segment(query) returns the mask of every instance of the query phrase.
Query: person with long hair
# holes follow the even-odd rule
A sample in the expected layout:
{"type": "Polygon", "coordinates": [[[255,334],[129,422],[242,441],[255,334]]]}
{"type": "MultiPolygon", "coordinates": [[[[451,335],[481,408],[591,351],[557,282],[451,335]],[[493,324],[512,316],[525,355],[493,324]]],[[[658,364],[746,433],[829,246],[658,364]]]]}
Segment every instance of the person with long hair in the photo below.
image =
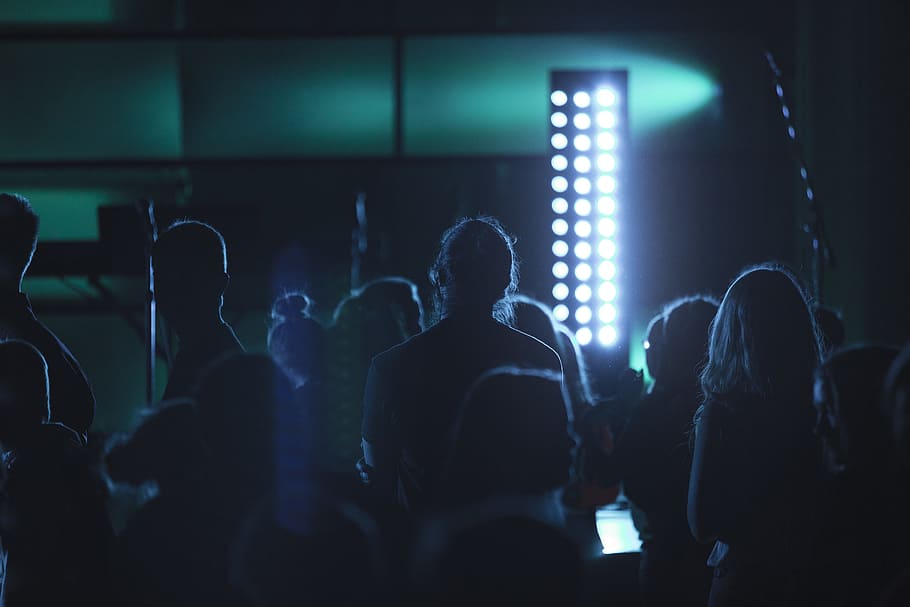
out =
{"type": "Polygon", "coordinates": [[[563,377],[559,356],[541,341],[506,325],[513,317],[511,297],[516,292],[518,277],[513,241],[495,218],[462,219],[442,235],[440,250],[430,272],[438,320],[435,325],[373,359],[365,388],[362,433],[363,459],[359,464],[364,480],[382,495],[393,497],[410,512],[439,508],[440,483],[446,463],[448,438],[467,390],[480,375],[492,368],[509,365],[554,371],[563,377]]]}
{"type": "Polygon", "coordinates": [[[700,379],[704,401],[695,416],[694,449],[690,479],[687,514],[692,534],[701,541],[716,541],[707,563],[715,568],[708,605],[791,605],[805,576],[812,537],[812,504],[821,482],[818,444],[814,436],[813,373],[819,362],[819,342],[812,312],[797,279],[787,269],[766,263],[741,273],[728,288],[711,327],[707,362],[700,379]]]}

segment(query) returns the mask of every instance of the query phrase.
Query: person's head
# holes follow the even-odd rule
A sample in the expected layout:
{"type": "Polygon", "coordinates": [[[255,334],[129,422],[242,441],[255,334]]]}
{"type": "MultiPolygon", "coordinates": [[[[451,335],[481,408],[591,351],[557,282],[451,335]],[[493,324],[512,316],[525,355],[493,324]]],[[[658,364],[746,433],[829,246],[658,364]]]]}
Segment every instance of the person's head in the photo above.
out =
{"type": "Polygon", "coordinates": [[[356,339],[361,355],[357,358],[366,364],[376,355],[420,332],[423,328],[423,308],[414,283],[402,277],[380,277],[353,291],[338,303],[333,313],[332,325],[336,333],[346,333],[346,339],[356,339]]]}
{"type": "Polygon", "coordinates": [[[708,362],[701,374],[701,386],[705,396],[724,400],[741,398],[787,405],[794,400],[811,402],[813,372],[819,361],[819,345],[813,317],[802,289],[794,275],[785,268],[768,263],[745,270],[733,282],[724,296],[712,326],[709,341],[708,362]]]}
{"type": "Polygon", "coordinates": [[[424,327],[424,317],[423,305],[416,284],[406,278],[397,276],[386,276],[372,280],[353,292],[351,296],[360,298],[365,306],[372,309],[387,308],[391,311],[404,334],[409,337],[421,332],[424,327]]]}
{"type": "Polygon", "coordinates": [[[310,298],[303,294],[294,292],[285,294],[274,301],[271,313],[271,322],[267,339],[268,349],[273,358],[284,371],[294,386],[298,387],[311,380],[323,380],[325,375],[327,339],[325,330],[319,322],[307,315],[307,309],[311,304],[310,298]]]}
{"type": "Polygon", "coordinates": [[[663,352],[664,314],[660,313],[652,318],[647,327],[645,337],[642,344],[645,351],[645,355],[648,372],[655,382],[660,379],[661,368],[660,367],[663,352]]]}
{"type": "Polygon", "coordinates": [[[183,220],[174,223],[160,235],[153,248],[156,298],[160,309],[165,318],[174,325],[178,332],[191,331],[200,323],[210,324],[213,318],[219,319],[224,293],[228,282],[226,246],[222,235],[211,225],[199,221],[183,220]]]}
{"type": "Polygon", "coordinates": [[[442,235],[438,254],[430,272],[430,281],[433,286],[437,317],[442,317],[461,311],[493,315],[502,322],[511,322],[513,314],[511,296],[516,292],[518,284],[518,272],[513,240],[494,217],[482,217],[474,219],[461,219],[442,235]]]}
{"type": "Polygon", "coordinates": [[[0,341],[0,441],[6,449],[14,446],[36,428],[48,421],[50,416],[49,399],[49,385],[46,361],[39,351],[30,344],[19,340],[0,341]]]}
{"type": "Polygon", "coordinates": [[[678,299],[666,305],[663,315],[660,355],[660,380],[672,386],[681,387],[691,385],[694,390],[698,385],[698,375],[707,359],[708,340],[711,324],[718,312],[718,301],[708,296],[696,295],[678,299]]]}
{"type": "Polygon", "coordinates": [[[36,249],[39,219],[26,197],[12,193],[0,193],[0,288],[18,290],[36,249]]]}
{"type": "Polygon", "coordinates": [[[833,352],[815,371],[814,402],[817,414],[817,430],[823,442],[826,462],[832,472],[851,470],[865,473],[884,469],[892,460],[889,424],[881,405],[886,375],[898,352],[896,348],[881,346],[857,346],[833,352]]]}
{"type": "Polygon", "coordinates": [[[469,388],[452,429],[449,468],[451,483],[459,494],[454,498],[469,501],[500,493],[537,494],[553,490],[568,480],[571,469],[575,444],[570,426],[572,415],[567,395],[559,375],[550,371],[503,367],[487,371],[469,388]]]}
{"type": "Polygon", "coordinates": [[[247,491],[268,489],[274,481],[279,452],[277,428],[285,429],[293,435],[299,421],[293,403],[292,389],[284,373],[268,355],[243,353],[229,355],[213,363],[204,374],[195,395],[202,437],[211,456],[212,474],[222,475],[239,485],[247,484],[247,491]]]}
{"type": "Polygon", "coordinates": [[[893,362],[887,374],[885,381],[882,405],[887,419],[890,419],[892,440],[898,456],[903,461],[904,465],[910,465],[910,345],[906,345],[893,362]]]}

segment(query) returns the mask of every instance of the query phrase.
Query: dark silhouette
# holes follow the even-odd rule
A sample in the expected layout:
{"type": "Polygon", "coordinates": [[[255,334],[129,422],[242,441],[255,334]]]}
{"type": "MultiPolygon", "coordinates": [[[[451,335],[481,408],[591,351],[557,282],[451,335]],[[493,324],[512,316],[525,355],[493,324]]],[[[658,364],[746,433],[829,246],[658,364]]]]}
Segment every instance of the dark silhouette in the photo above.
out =
{"type": "Polygon", "coordinates": [[[43,324],[35,316],[27,296],[21,292],[22,281],[27,271],[36,248],[39,219],[26,198],[15,194],[0,193],[0,339],[21,339],[31,344],[40,351],[46,361],[51,385],[51,420],[65,425],[77,432],[85,442],[95,414],[95,398],[87,379],[77,360],[62,342],[43,324]]]}
{"type": "MultiPolygon", "coordinates": [[[[118,597],[123,604],[156,605],[247,605],[247,600],[229,586],[230,549],[243,520],[260,500],[274,496],[281,519],[293,522],[302,505],[293,499],[305,480],[298,432],[300,425],[290,385],[282,371],[266,355],[234,354],[215,362],[202,376],[196,394],[196,407],[180,402],[157,413],[147,423],[156,424],[158,415],[170,415],[181,420],[176,424],[166,418],[162,423],[169,427],[196,428],[197,444],[191,434],[176,437],[176,455],[201,447],[205,450],[199,475],[193,468],[185,479],[175,477],[161,487],[160,494],[135,516],[119,539],[117,557],[118,597]]],[[[159,457],[173,457],[163,451],[159,457]]],[[[142,440],[140,427],[137,440],[142,440]]]]}
{"type": "Polygon", "coordinates": [[[453,505],[483,500],[500,494],[511,495],[541,496],[563,487],[570,479],[575,439],[569,428],[570,416],[568,400],[559,375],[551,371],[535,371],[512,368],[498,368],[485,373],[469,390],[453,425],[452,443],[442,490],[445,503],[453,505]]]}
{"type": "Polygon", "coordinates": [[[2,597],[5,606],[63,604],[75,601],[88,604],[107,604],[109,553],[112,536],[105,503],[106,493],[99,477],[90,465],[88,454],[79,435],[62,424],[48,423],[49,401],[47,366],[40,352],[26,342],[11,340],[0,343],[0,443],[4,452],[2,482],[0,494],[0,538],[6,554],[2,597]]]}
{"type": "Polygon", "coordinates": [[[499,366],[510,365],[551,370],[561,374],[561,364],[556,353],[537,339],[512,329],[499,320],[511,321],[513,316],[509,299],[517,287],[517,272],[512,242],[495,219],[483,218],[460,221],[443,235],[439,252],[430,274],[439,320],[433,327],[375,358],[371,366],[364,397],[363,427],[364,471],[371,485],[385,495],[396,496],[403,505],[414,512],[432,506],[437,499],[438,483],[446,456],[446,446],[460,405],[469,387],[485,371],[499,366]]]}
{"type": "Polygon", "coordinates": [[[705,401],[696,414],[695,441],[688,500],[688,519],[693,535],[701,541],[717,540],[708,563],[715,568],[708,605],[782,605],[792,600],[806,574],[814,504],[820,482],[817,444],[813,437],[812,376],[820,357],[814,320],[801,288],[789,270],[765,264],[744,272],[732,283],[724,297],[711,330],[707,363],[700,377],[705,401]]]}
{"type": "Polygon", "coordinates": [[[373,280],[353,291],[339,302],[334,310],[328,345],[329,363],[326,393],[331,413],[330,422],[334,438],[333,455],[335,461],[351,463],[361,456],[361,425],[364,387],[373,357],[422,331],[424,319],[423,307],[414,283],[402,277],[381,277],[373,280]]]}
{"type": "Polygon", "coordinates": [[[418,603],[444,606],[557,605],[570,607],[579,604],[584,586],[582,559],[573,543],[555,526],[527,515],[493,511],[486,514],[468,513],[444,527],[437,541],[425,541],[425,547],[418,552],[418,565],[424,566],[420,576],[425,591],[418,603]]]}
{"type": "Polygon", "coordinates": [[[891,422],[892,439],[894,444],[897,456],[905,466],[910,466],[910,346],[905,346],[892,365],[886,377],[883,399],[883,406],[891,422]]]}
{"type": "MultiPolygon", "coordinates": [[[[886,419],[890,421],[890,433],[898,470],[897,484],[905,489],[910,486],[910,421],[910,346],[905,346],[889,368],[884,384],[882,404],[886,419]]],[[[880,595],[882,604],[891,607],[910,604],[910,560],[904,555],[896,562],[902,569],[886,585],[880,595]]]]}
{"type": "Polygon", "coordinates": [[[162,314],[179,339],[179,349],[171,368],[163,400],[190,395],[205,368],[222,355],[244,351],[233,330],[222,318],[223,296],[229,281],[226,249],[223,237],[215,228],[202,222],[186,220],[176,222],[161,234],[152,249],[157,304],[162,314]]]}
{"type": "Polygon", "coordinates": [[[824,603],[828,605],[856,606],[872,604],[884,587],[899,573],[901,565],[909,562],[904,553],[910,527],[906,519],[910,490],[901,480],[891,438],[890,421],[881,405],[886,375],[898,352],[896,348],[880,346],[858,346],[833,352],[816,371],[815,404],[818,415],[818,431],[822,439],[826,466],[829,474],[828,501],[813,559],[816,569],[817,587],[827,593],[824,603]],[[888,533],[870,533],[863,523],[872,520],[888,526],[888,533]]]}
{"type": "Polygon", "coordinates": [[[284,371],[295,388],[299,388],[308,383],[323,383],[326,377],[327,357],[327,333],[320,323],[307,314],[307,310],[312,304],[310,298],[301,293],[288,293],[278,298],[272,305],[271,320],[267,341],[268,349],[274,360],[284,371]]]}
{"type": "Polygon", "coordinates": [[[386,601],[379,581],[381,550],[374,523],[366,514],[350,504],[313,495],[313,499],[319,511],[317,524],[305,530],[293,530],[278,524],[275,519],[275,503],[264,499],[243,522],[232,550],[232,584],[252,600],[255,605],[266,607],[290,607],[300,605],[356,605],[371,602],[378,604],[394,604],[392,600],[386,601]]]}
{"type": "Polygon", "coordinates": [[[542,341],[558,353],[563,365],[566,387],[575,419],[581,419],[594,402],[588,381],[581,351],[574,337],[568,329],[556,322],[549,310],[541,302],[520,294],[514,297],[515,328],[542,341]]]}
{"type": "Polygon", "coordinates": [[[626,495],[645,517],[647,533],[643,538],[640,578],[643,605],[702,605],[706,603],[711,579],[705,563],[709,551],[690,536],[686,515],[691,459],[688,446],[688,436],[692,418],[699,403],[699,373],[706,360],[709,330],[718,308],[716,301],[703,295],[679,299],[667,305],[657,321],[652,321],[648,336],[650,342],[648,364],[657,374],[651,390],[634,409],[613,453],[608,455],[599,472],[602,484],[608,485],[621,481],[626,495]]]}

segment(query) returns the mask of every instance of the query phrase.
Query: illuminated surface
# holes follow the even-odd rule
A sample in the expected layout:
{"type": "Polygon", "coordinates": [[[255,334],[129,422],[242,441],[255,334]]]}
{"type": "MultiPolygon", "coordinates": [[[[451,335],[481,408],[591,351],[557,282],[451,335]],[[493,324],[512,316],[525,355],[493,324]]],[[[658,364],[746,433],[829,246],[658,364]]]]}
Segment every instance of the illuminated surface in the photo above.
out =
{"type": "Polygon", "coordinates": [[[618,159],[624,151],[621,134],[626,133],[624,96],[626,77],[625,72],[566,72],[553,73],[555,89],[551,95],[551,116],[564,116],[560,108],[571,114],[573,105],[579,109],[570,120],[551,120],[550,144],[571,141],[576,155],[558,148],[551,158],[552,176],[551,187],[561,194],[550,205],[557,216],[553,221],[553,232],[558,239],[553,243],[553,254],[557,260],[552,267],[553,279],[560,282],[554,287],[554,315],[574,332],[582,346],[595,342],[605,347],[617,346],[621,338],[618,281],[620,270],[615,239],[618,232],[617,199],[623,196],[618,159]],[[599,149],[593,156],[589,154],[593,142],[599,149]],[[574,298],[567,297],[566,290],[574,294],[574,298]],[[568,258],[568,248],[575,254],[568,258]],[[592,124],[591,115],[598,117],[592,124]]]}
{"type": "Polygon", "coordinates": [[[641,548],[641,542],[632,520],[630,511],[626,509],[619,509],[608,507],[597,510],[596,516],[596,529],[603,548],[603,554],[615,554],[633,552],[639,552],[641,548]]]}

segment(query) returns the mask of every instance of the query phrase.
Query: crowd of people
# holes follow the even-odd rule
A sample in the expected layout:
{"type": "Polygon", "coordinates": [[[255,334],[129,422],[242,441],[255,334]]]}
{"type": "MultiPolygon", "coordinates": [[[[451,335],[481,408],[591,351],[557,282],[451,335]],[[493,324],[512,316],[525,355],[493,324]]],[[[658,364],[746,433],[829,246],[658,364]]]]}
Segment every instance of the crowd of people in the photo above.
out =
{"type": "Polygon", "coordinates": [[[152,249],[159,311],[180,342],[162,399],[145,407],[133,432],[107,438],[91,432],[95,404],[89,380],[68,348],[35,316],[21,287],[37,243],[38,218],[25,197],[0,193],[0,579],[3,605],[352,605],[358,603],[464,605],[910,605],[910,522],[910,348],[845,344],[838,315],[812,304],[797,276],[785,267],[766,262],[735,276],[721,300],[699,294],[670,302],[650,323],[644,345],[652,385],[645,391],[640,374],[626,372],[615,394],[595,394],[580,346],[544,305],[520,293],[514,241],[495,218],[461,219],[442,235],[431,273],[432,309],[425,311],[414,282],[398,277],[379,278],[355,290],[337,304],[329,324],[318,321],[307,293],[288,292],[273,303],[265,353],[248,353],[221,313],[229,275],[226,244],[215,228],[197,220],[178,221],[161,234],[152,249]],[[622,494],[629,501],[642,542],[637,597],[621,598],[591,565],[583,544],[596,536],[593,512],[622,494]]]}

